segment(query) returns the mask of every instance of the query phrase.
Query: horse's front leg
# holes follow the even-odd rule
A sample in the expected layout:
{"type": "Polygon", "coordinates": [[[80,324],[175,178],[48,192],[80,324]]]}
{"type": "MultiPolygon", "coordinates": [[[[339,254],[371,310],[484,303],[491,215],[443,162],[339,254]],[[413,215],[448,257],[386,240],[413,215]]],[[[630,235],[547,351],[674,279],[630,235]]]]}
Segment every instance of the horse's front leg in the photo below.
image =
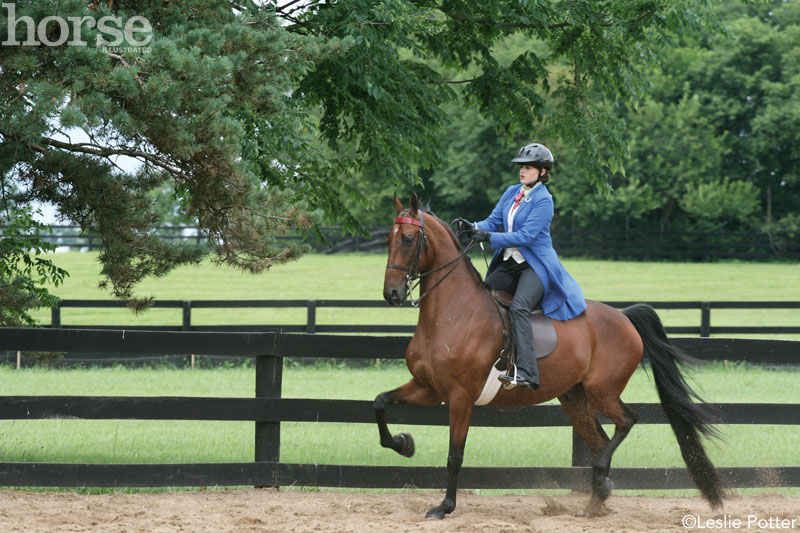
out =
{"type": "Polygon", "coordinates": [[[385,415],[386,406],[397,403],[406,403],[416,405],[437,405],[443,402],[434,391],[413,379],[404,385],[396,389],[379,394],[375,399],[374,408],[379,431],[381,447],[389,448],[406,457],[412,457],[415,450],[413,438],[407,433],[401,433],[393,437],[388,428],[385,415]]]}
{"type": "Polygon", "coordinates": [[[450,441],[447,465],[448,475],[446,494],[442,502],[436,507],[427,512],[426,518],[437,519],[442,519],[456,508],[456,500],[458,477],[463,461],[466,438],[470,424],[473,405],[472,399],[465,395],[455,401],[451,398],[449,403],[450,441]]]}

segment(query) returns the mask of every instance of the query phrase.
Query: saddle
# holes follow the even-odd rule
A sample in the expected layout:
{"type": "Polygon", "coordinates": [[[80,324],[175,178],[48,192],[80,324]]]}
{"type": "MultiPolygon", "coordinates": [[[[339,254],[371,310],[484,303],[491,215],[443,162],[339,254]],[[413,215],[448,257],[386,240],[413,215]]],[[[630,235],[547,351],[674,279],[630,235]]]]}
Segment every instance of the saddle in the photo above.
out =
{"type": "MultiPolygon", "coordinates": [[[[510,325],[509,308],[512,302],[513,296],[510,292],[492,290],[491,293],[503,323],[503,348],[499,358],[494,366],[497,370],[506,371],[513,369],[516,358],[516,354],[510,325]]],[[[533,330],[534,350],[538,360],[552,354],[557,345],[557,335],[551,319],[545,316],[541,307],[536,307],[530,315],[530,322],[533,330]]]]}

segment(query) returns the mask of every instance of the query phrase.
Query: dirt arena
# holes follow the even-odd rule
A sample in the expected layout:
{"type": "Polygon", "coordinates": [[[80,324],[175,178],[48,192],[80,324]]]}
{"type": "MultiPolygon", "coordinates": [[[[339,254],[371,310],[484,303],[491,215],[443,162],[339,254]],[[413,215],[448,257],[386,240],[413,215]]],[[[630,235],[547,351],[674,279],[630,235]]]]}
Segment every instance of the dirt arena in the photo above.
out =
{"type": "Polygon", "coordinates": [[[724,511],[714,512],[699,498],[670,498],[611,496],[606,516],[590,518],[574,516],[587,499],[584,495],[548,496],[491,496],[459,494],[459,508],[443,521],[424,520],[426,510],[440,502],[442,495],[434,493],[365,494],[262,490],[181,492],[162,494],[127,494],[81,495],[70,493],[42,493],[0,491],[0,532],[76,532],[317,532],[390,533],[413,532],[574,532],[595,531],[615,532],[744,531],[800,531],[800,499],[766,494],[757,496],[733,497],[727,501],[724,511]]]}

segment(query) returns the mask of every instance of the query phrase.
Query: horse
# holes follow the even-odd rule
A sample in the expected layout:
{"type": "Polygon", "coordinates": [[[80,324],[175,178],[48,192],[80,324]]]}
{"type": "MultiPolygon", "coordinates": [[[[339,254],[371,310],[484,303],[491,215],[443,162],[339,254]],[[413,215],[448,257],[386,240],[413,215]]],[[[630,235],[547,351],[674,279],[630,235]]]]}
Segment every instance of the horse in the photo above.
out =
{"type": "MultiPolygon", "coordinates": [[[[414,454],[414,441],[409,433],[390,434],[385,417],[386,406],[399,403],[427,406],[446,404],[449,412],[449,442],[446,495],[439,505],[427,511],[426,518],[442,519],[456,508],[457,483],[473,408],[503,347],[503,322],[495,302],[450,226],[421,205],[418,197],[412,191],[408,209],[395,197],[396,218],[388,237],[388,255],[383,294],[385,301],[394,306],[403,305],[416,281],[419,286],[419,320],[404,357],[412,378],[404,385],[376,396],[374,407],[381,445],[409,458],[414,454]]],[[[688,385],[678,365],[697,361],[669,341],[657,313],[649,305],[637,304],[621,311],[599,302],[587,300],[587,309],[580,315],[568,321],[552,320],[558,337],[556,351],[539,360],[541,383],[539,390],[500,389],[488,405],[501,407],[534,405],[558,398],[576,432],[587,445],[593,457],[591,492],[585,512],[591,515],[602,514],[612,486],[609,476],[612,455],[637,421],[637,416],[619,397],[644,355],[648,356],[661,405],[676,436],[685,464],[697,488],[713,509],[720,508],[727,489],[706,453],[700,436],[715,436],[714,413],[688,385]],[[610,439],[598,420],[598,412],[612,421],[616,429],[610,439]]]]}

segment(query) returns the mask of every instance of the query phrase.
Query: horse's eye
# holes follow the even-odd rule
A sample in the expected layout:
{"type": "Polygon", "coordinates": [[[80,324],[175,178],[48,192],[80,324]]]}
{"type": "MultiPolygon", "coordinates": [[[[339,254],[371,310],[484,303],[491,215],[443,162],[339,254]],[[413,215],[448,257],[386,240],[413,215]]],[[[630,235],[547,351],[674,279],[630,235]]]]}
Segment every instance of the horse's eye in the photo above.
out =
{"type": "Polygon", "coordinates": [[[414,238],[415,238],[413,234],[404,234],[403,237],[403,243],[406,244],[410,244],[414,242],[414,238]]]}

